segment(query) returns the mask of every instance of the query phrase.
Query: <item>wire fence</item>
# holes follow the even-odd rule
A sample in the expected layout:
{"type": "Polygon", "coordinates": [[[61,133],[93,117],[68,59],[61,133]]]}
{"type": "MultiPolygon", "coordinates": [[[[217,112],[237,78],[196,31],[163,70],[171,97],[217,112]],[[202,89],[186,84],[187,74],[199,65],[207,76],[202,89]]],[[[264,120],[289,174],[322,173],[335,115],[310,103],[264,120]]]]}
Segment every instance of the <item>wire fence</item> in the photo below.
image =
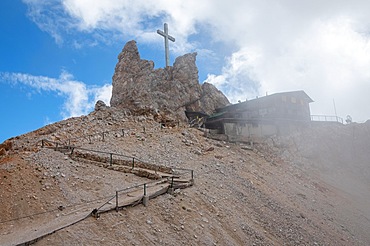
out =
{"type": "Polygon", "coordinates": [[[124,171],[133,173],[139,176],[145,177],[149,179],[154,179],[157,181],[148,182],[130,187],[120,190],[116,190],[114,196],[110,196],[109,199],[98,208],[93,210],[92,215],[97,217],[100,213],[114,209],[118,211],[118,209],[129,205],[135,205],[142,202],[143,198],[147,196],[147,190],[151,187],[161,184],[167,183],[168,185],[156,192],[151,196],[155,197],[164,193],[167,192],[167,188],[185,188],[194,184],[194,171],[191,169],[171,167],[153,164],[145,162],[135,157],[112,152],[101,151],[68,145],[44,139],[41,142],[41,147],[49,148],[66,153],[72,158],[79,158],[91,161],[105,164],[105,167],[122,166],[126,168],[124,171]],[[130,193],[137,193],[136,201],[135,199],[127,204],[119,205],[119,198],[130,193]],[[114,198],[115,200],[115,207],[112,206],[114,198]],[[140,190],[142,194],[137,194],[140,190]]]}
{"type": "MultiPolygon", "coordinates": [[[[116,190],[114,195],[107,196],[84,202],[63,206],[63,208],[69,208],[103,200],[108,198],[108,200],[95,211],[97,212],[112,201],[114,199],[116,199],[116,211],[119,207],[117,202],[119,197],[130,192],[142,190],[143,197],[147,195],[147,189],[160,183],[168,183],[170,187],[175,187],[182,188],[186,186],[176,185],[174,184],[186,179],[192,186],[194,181],[194,171],[190,169],[163,166],[149,163],[147,163],[135,157],[112,152],[101,151],[79,147],[69,144],[76,140],[85,138],[90,141],[95,140],[105,141],[107,135],[110,134],[120,132],[122,137],[129,134],[128,130],[121,129],[108,132],[107,131],[91,135],[77,137],[68,139],[62,142],[57,142],[44,139],[35,144],[39,145],[41,141],[41,147],[52,149],[66,153],[72,158],[81,158],[106,164],[111,167],[114,165],[128,167],[132,170],[139,169],[145,169],[154,171],[154,174],[145,176],[148,178],[156,179],[156,181],[149,182],[125,188],[121,190],[116,190]],[[169,174],[166,178],[159,178],[158,172],[169,174]],[[102,154],[106,156],[100,156],[96,154],[102,154]]],[[[59,208],[31,214],[16,218],[0,221],[0,224],[32,217],[48,213],[52,213],[61,210],[59,208]]],[[[140,203],[141,199],[136,202],[140,203]]],[[[159,128],[163,128],[160,125],[159,128]]]]}
{"type": "Polygon", "coordinates": [[[15,218],[11,219],[5,220],[0,221],[0,224],[6,223],[8,222],[20,220],[30,218],[41,215],[55,212],[59,212],[69,208],[73,208],[79,206],[88,204],[100,201],[103,201],[112,196],[105,196],[95,199],[86,201],[79,203],[75,203],[62,206],[60,206],[57,208],[52,209],[36,213],[30,214],[15,218]]]}
{"type": "MultiPolygon", "coordinates": [[[[92,134],[81,135],[81,136],[69,138],[62,143],[65,145],[70,145],[79,141],[87,141],[91,144],[95,141],[105,141],[107,138],[112,137],[126,137],[139,131],[143,133],[152,132],[158,131],[166,128],[167,127],[166,123],[158,123],[151,127],[144,126],[140,128],[128,129],[130,128],[122,129],[123,128],[100,132],[92,134]]],[[[175,125],[175,126],[179,127],[181,122],[177,121],[175,125]]]]}
{"type": "Polygon", "coordinates": [[[148,169],[150,170],[172,174],[175,169],[181,170],[178,168],[172,167],[168,167],[161,165],[154,164],[148,163],[136,157],[132,156],[125,155],[117,153],[84,148],[75,146],[68,145],[44,139],[41,142],[41,147],[51,148],[57,151],[60,151],[69,154],[73,158],[81,158],[92,161],[109,164],[109,166],[116,165],[120,165],[125,166],[133,168],[131,169],[138,168],[148,169]]]}
{"type": "MultiPolygon", "coordinates": [[[[112,196],[104,203],[99,207],[95,209],[92,213],[93,216],[97,216],[101,213],[112,210],[116,210],[117,211],[122,208],[128,206],[134,206],[142,202],[143,198],[148,196],[149,198],[153,198],[163,193],[167,192],[167,190],[158,192],[153,194],[154,195],[149,196],[148,189],[149,189],[158,185],[168,183],[168,178],[165,178],[158,181],[154,181],[128,187],[120,190],[116,190],[114,196],[112,196]],[[130,193],[136,195],[132,195],[132,199],[125,203],[119,203],[120,198],[124,198],[129,197],[130,193]]],[[[173,186],[173,182],[170,186],[171,187],[173,186]]]]}
{"type": "MultiPolygon", "coordinates": [[[[157,172],[167,173],[168,177],[154,181],[128,187],[120,190],[116,190],[114,195],[107,196],[80,203],[70,204],[66,206],[63,206],[63,209],[83,205],[107,199],[109,199],[98,208],[93,210],[92,215],[98,215],[101,211],[105,211],[104,207],[111,204],[115,198],[115,205],[114,209],[118,210],[118,209],[129,205],[133,206],[142,202],[142,198],[146,196],[149,188],[162,183],[168,183],[170,188],[182,188],[186,187],[177,183],[187,181],[192,185],[194,181],[194,171],[190,169],[163,166],[147,163],[135,157],[121,154],[78,147],[52,141],[45,139],[41,139],[41,147],[48,148],[67,153],[71,156],[90,159],[97,162],[106,163],[110,166],[115,165],[121,165],[129,167],[133,170],[139,168],[151,170],[157,172]],[[137,192],[141,190],[142,192],[142,197],[133,203],[125,205],[119,205],[118,201],[119,198],[132,192],[137,192]],[[102,157],[87,154],[92,153],[107,155],[107,157],[102,157]],[[113,157],[120,157],[119,159],[113,157]]],[[[16,218],[0,221],[0,224],[23,219],[29,218],[40,215],[55,212],[61,210],[59,208],[31,214],[16,218]]],[[[155,194],[151,198],[161,194],[155,194]]],[[[157,177],[153,179],[158,179],[157,177]]]]}
{"type": "MultiPolygon", "coordinates": [[[[120,190],[116,190],[114,195],[107,196],[88,201],[68,205],[44,211],[6,220],[0,220],[0,224],[10,223],[14,221],[25,219],[31,219],[35,216],[40,216],[44,214],[51,213],[81,206],[85,208],[87,204],[95,202],[106,201],[97,208],[92,210],[90,214],[95,217],[99,217],[101,213],[113,210],[117,211],[127,206],[134,206],[143,203],[145,207],[149,199],[151,199],[168,192],[173,192],[175,188],[185,188],[194,185],[194,171],[190,169],[162,166],[145,162],[135,157],[112,152],[109,152],[84,148],[73,145],[74,143],[86,140],[90,143],[94,141],[105,141],[109,136],[119,137],[123,137],[136,134],[130,134],[131,129],[120,129],[118,130],[106,131],[94,134],[85,135],[68,139],[64,141],[58,142],[43,139],[36,142],[36,146],[41,143],[41,148],[50,148],[67,154],[72,158],[83,159],[100,163],[104,163],[108,167],[119,166],[131,169],[131,172],[139,176],[144,173],[144,177],[156,180],[128,187],[120,190]]],[[[35,242],[41,238],[56,231],[53,231],[35,238],[28,242],[23,243],[26,245],[30,243],[35,242]]],[[[154,130],[163,129],[167,125],[162,123],[151,129],[154,130]]],[[[58,229],[59,230],[71,225],[71,222],[58,229]]],[[[72,223],[73,224],[87,218],[89,215],[72,223]]],[[[147,130],[144,126],[142,130],[145,134],[147,130]]],[[[179,121],[176,125],[179,126],[179,121]]]]}

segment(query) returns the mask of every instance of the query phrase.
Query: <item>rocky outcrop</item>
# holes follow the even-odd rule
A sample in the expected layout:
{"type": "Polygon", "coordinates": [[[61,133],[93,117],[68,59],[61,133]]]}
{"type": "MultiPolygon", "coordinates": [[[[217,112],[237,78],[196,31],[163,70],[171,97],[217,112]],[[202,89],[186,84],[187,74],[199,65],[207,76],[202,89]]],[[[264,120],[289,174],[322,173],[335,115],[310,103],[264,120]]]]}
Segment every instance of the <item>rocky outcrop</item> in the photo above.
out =
{"type": "Polygon", "coordinates": [[[201,87],[204,95],[200,100],[200,103],[203,110],[205,113],[210,114],[217,108],[225,106],[229,104],[230,104],[228,100],[221,91],[220,91],[213,85],[209,83],[205,82],[206,83],[203,83],[201,87]]]}
{"type": "Polygon", "coordinates": [[[0,156],[6,155],[8,153],[6,152],[12,149],[12,145],[13,145],[11,141],[9,140],[4,141],[1,145],[0,143],[0,156]]]}
{"type": "Polygon", "coordinates": [[[162,114],[179,119],[186,119],[184,111],[198,111],[210,114],[217,108],[229,104],[228,99],[215,87],[207,82],[200,86],[198,78],[198,70],[195,63],[196,59],[196,53],[187,54],[176,59],[173,67],[154,69],[154,62],[140,59],[140,55],[135,41],[131,41],[127,43],[118,57],[119,60],[116,66],[112,84],[113,84],[112,98],[110,103],[112,107],[128,109],[135,114],[141,114],[145,113],[156,114],[162,114]]]}

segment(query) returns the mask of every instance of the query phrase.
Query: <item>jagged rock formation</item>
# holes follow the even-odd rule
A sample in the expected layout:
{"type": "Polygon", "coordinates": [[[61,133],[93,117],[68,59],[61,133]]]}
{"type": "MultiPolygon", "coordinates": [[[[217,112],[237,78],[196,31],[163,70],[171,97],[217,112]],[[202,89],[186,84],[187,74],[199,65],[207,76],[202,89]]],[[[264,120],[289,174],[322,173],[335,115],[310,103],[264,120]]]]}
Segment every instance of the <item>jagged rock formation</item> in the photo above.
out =
{"type": "Polygon", "coordinates": [[[110,104],[114,107],[128,109],[135,114],[149,113],[156,114],[160,113],[180,119],[186,119],[183,111],[199,111],[210,114],[217,108],[229,104],[228,99],[215,87],[211,84],[207,83],[200,85],[198,79],[198,70],[195,63],[197,53],[187,54],[177,58],[173,66],[154,70],[154,62],[140,59],[140,55],[135,41],[131,41],[127,43],[118,57],[119,60],[116,66],[112,84],[113,84],[112,98],[110,104]]]}

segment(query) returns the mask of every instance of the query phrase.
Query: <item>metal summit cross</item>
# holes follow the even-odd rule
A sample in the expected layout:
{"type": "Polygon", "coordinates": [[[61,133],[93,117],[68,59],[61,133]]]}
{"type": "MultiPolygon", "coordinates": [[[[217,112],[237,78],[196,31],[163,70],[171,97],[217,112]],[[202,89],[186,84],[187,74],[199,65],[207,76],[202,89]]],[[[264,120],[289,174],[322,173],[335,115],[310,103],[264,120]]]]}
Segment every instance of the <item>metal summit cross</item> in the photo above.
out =
{"type": "Polygon", "coordinates": [[[164,37],[165,41],[165,51],[166,67],[168,67],[170,62],[169,61],[169,49],[168,40],[175,42],[175,38],[169,35],[168,32],[168,24],[166,23],[164,23],[164,32],[160,30],[157,30],[157,33],[160,35],[164,37]]]}

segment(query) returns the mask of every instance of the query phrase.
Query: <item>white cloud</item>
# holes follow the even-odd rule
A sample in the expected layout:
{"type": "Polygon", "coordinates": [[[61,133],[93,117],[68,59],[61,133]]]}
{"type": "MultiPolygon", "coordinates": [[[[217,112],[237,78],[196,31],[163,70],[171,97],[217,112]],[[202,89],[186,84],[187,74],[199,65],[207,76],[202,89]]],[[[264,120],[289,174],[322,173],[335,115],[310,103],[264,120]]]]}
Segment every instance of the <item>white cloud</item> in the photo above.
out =
{"type": "Polygon", "coordinates": [[[170,48],[178,54],[186,52],[195,48],[195,45],[186,39],[191,35],[196,33],[195,23],[199,20],[191,17],[196,13],[201,17],[201,12],[206,10],[206,5],[194,0],[188,1],[185,4],[180,1],[170,1],[162,0],[158,1],[114,0],[101,1],[97,0],[53,0],[49,1],[37,0],[22,0],[28,7],[28,15],[32,21],[36,23],[40,29],[49,33],[55,39],[57,43],[62,44],[67,36],[73,36],[74,40],[79,38],[72,35],[76,31],[91,35],[88,40],[84,39],[70,41],[75,47],[80,48],[82,44],[87,44],[99,42],[112,42],[112,37],[117,40],[122,39],[122,35],[126,39],[133,38],[143,42],[154,43],[163,43],[156,33],[157,29],[163,28],[163,21],[170,22],[170,34],[176,37],[176,41],[170,48]]]}
{"type": "Polygon", "coordinates": [[[51,78],[43,76],[36,76],[28,74],[16,73],[0,73],[0,79],[12,83],[20,83],[28,86],[40,92],[43,91],[49,91],[57,93],[60,96],[65,98],[63,109],[61,115],[65,118],[84,115],[90,112],[94,107],[96,100],[103,100],[109,106],[112,89],[112,85],[104,85],[101,87],[96,87],[88,88],[85,83],[75,80],[74,79],[73,75],[63,70],[59,77],[60,78],[51,78]]]}
{"type": "Polygon", "coordinates": [[[101,87],[96,87],[89,90],[90,94],[92,94],[94,99],[93,100],[92,102],[95,103],[99,100],[103,101],[106,105],[110,105],[110,101],[112,94],[112,85],[111,85],[106,84],[101,87]]]}
{"type": "Polygon", "coordinates": [[[337,112],[342,118],[349,114],[356,120],[363,121],[370,118],[365,105],[370,103],[370,99],[367,95],[370,88],[370,37],[356,31],[353,20],[347,17],[338,16],[337,18],[323,21],[319,20],[313,22],[297,35],[293,35],[278,47],[273,44],[258,43],[245,46],[235,53],[227,60],[221,75],[209,75],[207,81],[213,83],[221,88],[238,88],[238,91],[223,90],[233,101],[246,99],[244,95],[254,92],[257,81],[259,85],[257,95],[263,95],[268,92],[269,94],[282,91],[297,90],[304,90],[316,101],[311,106],[312,114],[335,114],[333,103],[333,98],[336,102],[337,112]]]}
{"type": "Polygon", "coordinates": [[[232,103],[236,103],[238,101],[244,101],[252,98],[259,95],[258,92],[260,85],[254,73],[253,68],[253,64],[256,64],[258,59],[258,52],[253,53],[253,49],[247,50],[241,50],[238,52],[233,53],[231,57],[226,60],[226,64],[222,70],[222,74],[220,75],[209,74],[205,81],[213,84],[224,92],[231,101],[232,103]]]}
{"type": "MultiPolygon", "coordinates": [[[[295,1],[290,0],[264,1],[242,0],[190,0],[186,1],[172,0],[147,1],[141,0],[53,0],[53,7],[41,0],[23,0],[30,7],[29,14],[42,30],[49,32],[56,40],[63,40],[66,30],[91,34],[90,42],[112,42],[112,37],[136,38],[139,42],[160,44],[164,41],[155,34],[156,29],[163,27],[163,22],[169,22],[170,32],[176,39],[176,43],[171,43],[171,48],[177,55],[194,50],[202,50],[206,54],[227,54],[228,58],[220,57],[216,58],[224,62],[222,71],[208,76],[207,81],[216,84],[233,101],[286,90],[304,90],[316,101],[312,105],[312,112],[316,114],[334,114],[332,100],[335,99],[339,115],[344,117],[348,114],[352,115],[354,120],[363,121],[370,118],[370,114],[365,105],[370,104],[370,99],[365,92],[369,91],[370,51],[369,45],[370,23],[368,12],[370,1],[361,0],[295,1]],[[212,50],[215,43],[221,43],[226,51],[212,50]]],[[[83,45],[81,40],[75,44],[83,45]]]]}
{"type": "Polygon", "coordinates": [[[38,0],[22,0],[28,7],[28,15],[31,20],[36,23],[41,30],[46,32],[50,34],[54,39],[56,43],[60,45],[64,43],[63,36],[63,32],[60,30],[72,28],[74,25],[74,21],[67,16],[65,14],[63,7],[59,4],[59,0],[40,1],[38,0]]]}

